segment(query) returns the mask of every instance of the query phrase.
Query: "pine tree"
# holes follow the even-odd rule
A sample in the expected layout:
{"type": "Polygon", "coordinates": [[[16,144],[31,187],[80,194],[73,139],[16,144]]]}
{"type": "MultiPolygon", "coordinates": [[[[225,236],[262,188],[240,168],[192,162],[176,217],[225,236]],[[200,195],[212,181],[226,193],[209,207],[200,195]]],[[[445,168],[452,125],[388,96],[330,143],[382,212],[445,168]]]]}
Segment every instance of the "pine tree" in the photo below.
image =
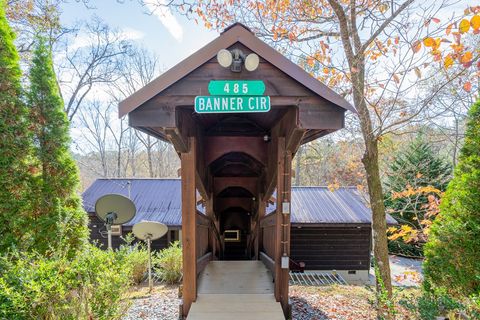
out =
{"type": "MultiPolygon", "coordinates": [[[[386,179],[385,186],[385,204],[388,212],[402,225],[406,225],[414,229],[422,231],[422,226],[420,222],[425,220],[429,202],[428,197],[430,193],[424,191],[426,187],[430,186],[441,192],[445,190],[450,179],[452,170],[450,164],[435,151],[432,147],[425,139],[423,133],[420,133],[413,142],[409,144],[398,153],[395,157],[389,168],[389,174],[386,179]]],[[[423,256],[423,249],[424,237],[420,237],[417,241],[412,241],[407,244],[401,239],[389,242],[389,247],[390,251],[419,256],[423,256]]]]}
{"type": "Polygon", "coordinates": [[[469,111],[464,144],[459,157],[459,162],[455,169],[453,179],[449,184],[440,206],[440,212],[431,229],[430,237],[425,249],[426,260],[424,265],[426,279],[436,287],[445,289],[450,293],[460,297],[480,294],[480,101],[476,102],[469,111]]]}
{"type": "Polygon", "coordinates": [[[50,49],[46,45],[44,39],[39,38],[35,51],[30,72],[30,89],[27,96],[27,101],[30,108],[35,142],[34,149],[39,162],[40,173],[37,183],[38,193],[36,206],[37,210],[35,222],[35,250],[44,253],[48,253],[50,249],[56,250],[60,248],[65,248],[72,252],[81,246],[85,241],[87,237],[86,213],[82,209],[80,198],[77,194],[79,181],[77,168],[69,149],[69,124],[59,92],[54,71],[50,49]]]}
{"type": "Polygon", "coordinates": [[[415,211],[421,211],[421,206],[427,202],[426,197],[419,202],[413,202],[403,198],[395,199],[392,195],[404,191],[409,187],[416,189],[422,187],[431,186],[444,192],[450,179],[452,170],[450,164],[441,157],[424,138],[423,134],[419,134],[416,139],[397,154],[389,169],[389,175],[385,183],[386,191],[386,206],[394,212],[400,220],[405,220],[417,224],[419,223],[413,219],[415,211]]]}
{"type": "Polygon", "coordinates": [[[5,13],[4,0],[0,0],[0,188],[0,252],[10,249],[18,249],[23,242],[29,238],[25,231],[26,223],[30,208],[28,199],[29,193],[29,180],[31,169],[31,138],[29,134],[28,109],[22,101],[21,78],[21,71],[19,65],[19,57],[14,44],[14,35],[8,24],[5,13]]]}

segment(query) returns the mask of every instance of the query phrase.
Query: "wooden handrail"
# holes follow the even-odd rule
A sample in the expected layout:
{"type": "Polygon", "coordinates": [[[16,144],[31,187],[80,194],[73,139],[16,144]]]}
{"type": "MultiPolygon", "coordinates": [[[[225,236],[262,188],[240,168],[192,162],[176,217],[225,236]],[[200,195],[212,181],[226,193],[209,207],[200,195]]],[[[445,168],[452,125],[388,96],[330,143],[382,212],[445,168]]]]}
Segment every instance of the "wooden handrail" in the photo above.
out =
{"type": "Polygon", "coordinates": [[[276,222],[276,218],[274,214],[270,214],[265,216],[260,219],[260,227],[263,228],[271,226],[274,226],[276,222]]]}
{"type": "Polygon", "coordinates": [[[196,211],[196,218],[197,225],[201,225],[209,227],[210,225],[210,221],[209,217],[198,211],[196,211]]]}
{"type": "Polygon", "coordinates": [[[197,259],[197,275],[201,273],[212,259],[212,252],[209,252],[197,259]]]}
{"type": "Polygon", "coordinates": [[[270,271],[272,274],[273,278],[275,278],[275,261],[265,253],[264,252],[260,252],[260,259],[270,271]]]}

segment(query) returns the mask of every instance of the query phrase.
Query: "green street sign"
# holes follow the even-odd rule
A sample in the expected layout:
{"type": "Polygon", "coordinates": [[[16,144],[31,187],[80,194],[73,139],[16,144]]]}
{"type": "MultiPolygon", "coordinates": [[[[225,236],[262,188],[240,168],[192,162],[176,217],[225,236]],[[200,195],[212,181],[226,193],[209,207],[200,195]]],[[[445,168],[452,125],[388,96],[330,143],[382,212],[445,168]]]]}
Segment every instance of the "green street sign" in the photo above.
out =
{"type": "Polygon", "coordinates": [[[195,111],[198,113],[237,113],[260,112],[268,112],[270,109],[270,96],[201,96],[197,96],[195,99],[195,111]]]}
{"type": "Polygon", "coordinates": [[[220,96],[260,96],[264,94],[265,90],[265,85],[263,81],[257,80],[222,80],[220,81],[210,81],[208,88],[210,94],[220,96]]]}

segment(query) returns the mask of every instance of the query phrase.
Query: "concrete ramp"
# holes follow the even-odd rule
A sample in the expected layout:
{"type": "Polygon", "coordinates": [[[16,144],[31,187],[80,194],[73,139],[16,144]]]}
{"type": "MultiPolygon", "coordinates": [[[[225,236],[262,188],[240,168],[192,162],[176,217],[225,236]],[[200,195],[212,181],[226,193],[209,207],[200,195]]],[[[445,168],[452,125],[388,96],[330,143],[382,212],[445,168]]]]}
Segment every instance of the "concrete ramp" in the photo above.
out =
{"type": "Polygon", "coordinates": [[[228,319],[261,320],[267,319],[272,320],[285,320],[280,303],[275,301],[274,292],[274,286],[271,274],[261,261],[211,261],[199,276],[197,300],[192,304],[187,320],[201,320],[205,319],[212,320],[228,319]]]}

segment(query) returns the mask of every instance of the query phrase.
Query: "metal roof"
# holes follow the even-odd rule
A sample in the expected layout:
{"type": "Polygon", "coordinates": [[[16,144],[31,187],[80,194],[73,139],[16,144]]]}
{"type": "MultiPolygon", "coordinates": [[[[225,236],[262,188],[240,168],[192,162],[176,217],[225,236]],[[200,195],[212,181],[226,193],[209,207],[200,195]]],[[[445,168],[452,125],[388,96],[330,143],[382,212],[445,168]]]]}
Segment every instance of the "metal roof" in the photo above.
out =
{"type": "MultiPolygon", "coordinates": [[[[132,225],[143,220],[158,221],[170,226],[181,226],[181,179],[145,179],[133,178],[131,179],[97,179],[83,194],[83,202],[85,210],[91,214],[95,211],[94,207],[97,199],[106,194],[115,193],[130,197],[137,207],[137,214],[127,225],[132,225]]],[[[361,194],[355,187],[346,187],[331,191],[326,187],[292,187],[291,222],[295,224],[371,224],[371,210],[366,206],[361,194]]],[[[275,211],[275,204],[267,206],[267,214],[275,211]]],[[[398,223],[387,214],[387,224],[393,224],[398,223]]],[[[198,206],[199,211],[204,211],[202,207],[198,206]]]]}
{"type": "MultiPolygon", "coordinates": [[[[330,224],[371,224],[371,211],[366,205],[366,201],[356,187],[342,187],[332,191],[327,187],[319,186],[307,187],[303,186],[299,187],[292,187],[291,220],[291,224],[319,224],[323,223],[330,224]]],[[[396,220],[387,214],[387,224],[397,224],[396,220]]],[[[267,207],[267,214],[275,211],[276,204],[275,203],[267,207]]]]}
{"type": "Polygon", "coordinates": [[[129,197],[133,201],[137,208],[137,212],[134,218],[125,225],[133,225],[143,220],[158,221],[170,226],[181,226],[181,184],[179,179],[141,179],[133,178],[131,179],[97,179],[82,195],[84,208],[87,212],[91,213],[95,212],[95,202],[102,196],[108,194],[120,194],[129,197]]]}

